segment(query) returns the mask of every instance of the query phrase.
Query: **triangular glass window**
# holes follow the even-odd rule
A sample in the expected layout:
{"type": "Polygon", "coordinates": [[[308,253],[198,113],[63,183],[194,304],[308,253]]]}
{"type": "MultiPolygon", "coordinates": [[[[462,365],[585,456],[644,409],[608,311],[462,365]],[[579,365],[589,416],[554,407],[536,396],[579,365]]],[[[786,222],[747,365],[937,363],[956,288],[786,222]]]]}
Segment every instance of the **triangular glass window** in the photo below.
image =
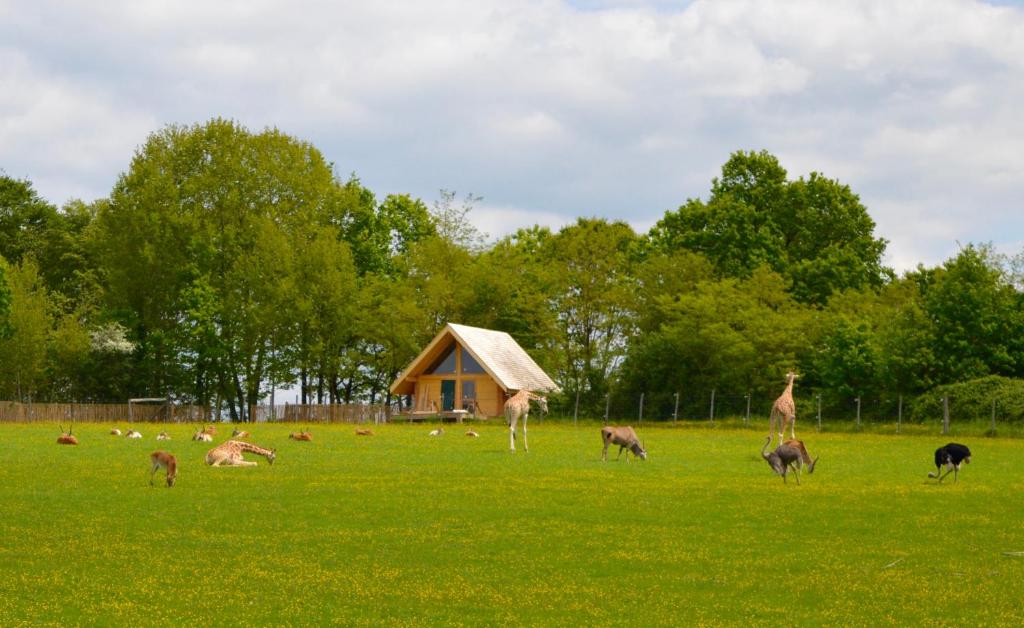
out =
{"type": "Polygon", "coordinates": [[[451,374],[455,373],[455,344],[453,343],[426,371],[427,374],[451,374]]]}
{"type": "Polygon", "coordinates": [[[463,374],[482,374],[486,372],[481,365],[474,359],[470,353],[463,348],[461,358],[461,369],[463,374]]]}

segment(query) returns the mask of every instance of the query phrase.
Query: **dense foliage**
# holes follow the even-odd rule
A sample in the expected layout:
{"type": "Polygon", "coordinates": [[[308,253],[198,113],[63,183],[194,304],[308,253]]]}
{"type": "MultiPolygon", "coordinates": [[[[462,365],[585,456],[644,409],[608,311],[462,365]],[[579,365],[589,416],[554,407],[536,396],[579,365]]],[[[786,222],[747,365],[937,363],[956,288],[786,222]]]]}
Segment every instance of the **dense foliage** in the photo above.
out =
{"type": "Polygon", "coordinates": [[[717,390],[774,399],[788,369],[799,371],[801,392],[818,394],[827,408],[864,396],[890,405],[940,386],[990,376],[1024,377],[1024,302],[1015,260],[1005,260],[985,245],[969,245],[942,265],[897,275],[882,265],[886,244],[864,206],[850,187],[816,172],[792,181],[775,157],[765,152],[736,152],[723,166],[706,199],[690,199],[643,234],[620,222],[585,217],[555,232],[539,225],[490,242],[471,225],[470,214],[478,198],[444,190],[431,205],[405,194],[379,199],[353,175],[344,179],[314,146],[270,128],[256,134],[232,121],[216,119],[200,125],[167,127],[148,137],[106,199],[67,202],[60,210],[39,197],[28,180],[0,178],[0,398],[71,401],[114,401],[136,396],[163,396],[221,407],[235,419],[246,420],[249,407],[284,387],[298,387],[304,402],[367,400],[391,402],[387,385],[447,321],[509,331],[564,388],[554,408],[597,417],[609,403],[646,396],[652,407],[666,408],[679,390],[717,390]]]}

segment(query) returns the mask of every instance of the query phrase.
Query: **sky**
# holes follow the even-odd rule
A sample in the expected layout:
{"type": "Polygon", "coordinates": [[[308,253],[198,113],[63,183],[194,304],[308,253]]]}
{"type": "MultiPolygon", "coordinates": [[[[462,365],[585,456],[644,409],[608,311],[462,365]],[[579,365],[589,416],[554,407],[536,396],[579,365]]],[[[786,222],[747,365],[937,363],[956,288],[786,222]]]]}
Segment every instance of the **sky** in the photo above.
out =
{"type": "Polygon", "coordinates": [[[0,171],[31,182],[42,196],[58,206],[73,198],[89,201],[106,197],[148,135],[170,124],[200,124],[214,117],[232,118],[255,132],[271,126],[318,147],[343,178],[354,172],[379,197],[406,192],[433,204],[442,189],[481,196],[469,217],[494,238],[537,223],[557,229],[584,215],[627,221],[640,233],[690,198],[707,198],[712,179],[736,150],[768,150],[794,179],[816,171],[852,187],[876,223],[876,235],[890,241],[885,262],[898,270],[941,264],[968,243],[991,243],[1010,256],[1024,250],[1024,33],[1024,3],[965,0],[695,1],[635,0],[446,0],[420,1],[133,0],[89,1],[0,0],[0,171]]]}

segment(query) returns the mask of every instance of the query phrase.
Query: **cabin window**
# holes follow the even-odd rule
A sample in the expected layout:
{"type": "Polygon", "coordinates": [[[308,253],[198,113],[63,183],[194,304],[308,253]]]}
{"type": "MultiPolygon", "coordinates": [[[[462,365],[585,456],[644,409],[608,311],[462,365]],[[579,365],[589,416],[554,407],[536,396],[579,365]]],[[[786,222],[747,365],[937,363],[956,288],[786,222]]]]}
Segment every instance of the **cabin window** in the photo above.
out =
{"type": "Polygon", "coordinates": [[[467,351],[463,350],[461,358],[461,372],[465,374],[484,374],[485,371],[482,367],[467,351]]]}
{"type": "Polygon", "coordinates": [[[455,346],[454,344],[436,360],[426,372],[429,374],[452,374],[456,372],[456,367],[455,346]]]}

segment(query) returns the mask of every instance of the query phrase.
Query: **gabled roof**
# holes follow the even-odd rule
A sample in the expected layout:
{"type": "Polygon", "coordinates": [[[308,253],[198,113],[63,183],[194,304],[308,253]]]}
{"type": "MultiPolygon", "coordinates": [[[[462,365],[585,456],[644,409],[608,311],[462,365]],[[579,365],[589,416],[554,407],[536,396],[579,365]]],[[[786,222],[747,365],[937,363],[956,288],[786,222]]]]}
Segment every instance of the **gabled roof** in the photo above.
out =
{"type": "Polygon", "coordinates": [[[558,391],[559,387],[536,363],[508,333],[449,323],[435,337],[428,345],[398,377],[389,388],[395,394],[409,376],[420,374],[429,365],[428,356],[435,356],[439,347],[446,338],[454,338],[504,390],[558,391]]]}

